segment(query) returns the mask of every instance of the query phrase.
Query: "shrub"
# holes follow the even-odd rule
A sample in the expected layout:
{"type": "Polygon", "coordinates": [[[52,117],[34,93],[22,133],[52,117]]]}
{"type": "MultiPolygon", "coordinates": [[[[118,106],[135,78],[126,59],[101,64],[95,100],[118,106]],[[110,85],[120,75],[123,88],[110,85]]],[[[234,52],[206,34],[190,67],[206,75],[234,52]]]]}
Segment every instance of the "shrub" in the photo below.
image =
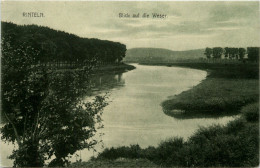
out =
{"type": "Polygon", "coordinates": [[[247,105],[242,108],[242,110],[241,110],[243,115],[247,121],[252,122],[258,122],[259,120],[259,104],[257,103],[254,103],[247,105]]]}
{"type": "Polygon", "coordinates": [[[175,137],[175,138],[167,140],[159,144],[159,145],[156,149],[156,157],[152,160],[150,161],[154,161],[156,164],[166,166],[177,165],[181,165],[181,161],[183,157],[181,151],[184,145],[184,143],[183,138],[181,138],[175,137]]]}
{"type": "Polygon", "coordinates": [[[129,147],[124,146],[116,148],[112,147],[113,148],[105,149],[104,151],[98,155],[97,159],[107,159],[114,160],[120,158],[131,158],[129,159],[140,158],[141,156],[141,150],[142,150],[138,144],[136,145],[132,145],[129,147]]]}
{"type": "Polygon", "coordinates": [[[98,158],[100,160],[103,155],[102,159],[114,159],[122,157],[131,159],[136,158],[140,158],[147,159],[159,166],[168,167],[172,166],[189,167],[227,167],[225,166],[234,167],[244,167],[257,166],[259,163],[259,153],[258,124],[254,123],[248,124],[244,118],[240,118],[230,122],[227,126],[214,125],[207,128],[203,127],[201,128],[185,142],[182,138],[174,138],[161,142],[158,147],[149,147],[145,149],[141,149],[138,145],[133,145],[129,147],[123,147],[106,149],[98,158]]]}
{"type": "Polygon", "coordinates": [[[237,119],[228,123],[226,129],[227,133],[230,134],[236,134],[240,132],[241,130],[242,129],[246,127],[246,121],[244,119],[240,118],[238,119],[237,119]]]}

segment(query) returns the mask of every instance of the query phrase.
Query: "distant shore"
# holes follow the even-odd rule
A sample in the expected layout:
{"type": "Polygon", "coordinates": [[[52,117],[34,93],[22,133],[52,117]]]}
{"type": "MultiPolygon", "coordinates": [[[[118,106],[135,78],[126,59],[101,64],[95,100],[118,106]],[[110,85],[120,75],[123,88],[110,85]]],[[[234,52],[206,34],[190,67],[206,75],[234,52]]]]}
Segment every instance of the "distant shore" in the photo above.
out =
{"type": "Polygon", "coordinates": [[[103,65],[99,67],[95,70],[94,69],[94,74],[110,73],[123,73],[134,69],[136,68],[132,65],[130,65],[125,63],[121,63],[119,64],[115,64],[103,65]]]}
{"type": "MultiPolygon", "coordinates": [[[[114,64],[109,64],[101,65],[97,66],[93,71],[92,75],[105,74],[111,74],[122,73],[135,69],[135,66],[124,63],[112,63],[114,64]]],[[[61,69],[57,69],[57,71],[72,71],[77,70],[77,69],[69,68],[59,68],[61,69]]],[[[79,71],[81,68],[78,69],[79,71]]]]}

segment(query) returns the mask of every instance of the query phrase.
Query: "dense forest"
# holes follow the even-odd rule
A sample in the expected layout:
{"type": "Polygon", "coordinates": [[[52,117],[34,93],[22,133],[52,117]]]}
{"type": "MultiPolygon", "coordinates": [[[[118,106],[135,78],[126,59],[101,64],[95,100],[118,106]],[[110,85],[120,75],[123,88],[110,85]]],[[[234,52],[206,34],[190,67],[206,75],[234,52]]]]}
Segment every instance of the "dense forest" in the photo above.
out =
{"type": "Polygon", "coordinates": [[[35,58],[38,63],[43,64],[50,64],[60,66],[65,64],[68,65],[84,65],[91,61],[96,61],[102,64],[112,63],[119,62],[125,57],[126,47],[125,45],[118,42],[115,42],[104,40],[83,38],[61,31],[56,30],[46,27],[34,25],[17,25],[12,23],[2,22],[2,38],[7,38],[10,42],[14,49],[17,45],[29,46],[41,52],[35,58]]]}
{"type": "Polygon", "coordinates": [[[207,46],[204,53],[208,59],[213,58],[217,59],[219,58],[232,59],[241,60],[248,59],[249,61],[253,61],[258,62],[259,58],[259,47],[247,47],[247,49],[243,48],[226,47],[224,48],[219,47],[209,48],[207,46]]]}

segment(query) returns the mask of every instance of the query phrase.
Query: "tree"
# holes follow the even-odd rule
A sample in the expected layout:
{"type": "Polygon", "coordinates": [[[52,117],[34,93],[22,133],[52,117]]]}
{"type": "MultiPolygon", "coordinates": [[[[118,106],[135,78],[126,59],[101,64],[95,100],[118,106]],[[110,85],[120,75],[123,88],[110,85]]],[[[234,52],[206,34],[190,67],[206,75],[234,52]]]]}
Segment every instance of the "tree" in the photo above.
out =
{"type": "Polygon", "coordinates": [[[69,71],[64,72],[52,70],[47,70],[46,67],[38,65],[36,59],[40,52],[26,44],[15,45],[10,41],[14,41],[6,36],[2,38],[2,53],[1,57],[2,63],[2,96],[2,111],[7,121],[1,130],[3,140],[17,143],[18,147],[9,158],[14,159],[14,166],[25,167],[40,167],[44,165],[44,161],[55,156],[55,158],[50,162],[49,166],[63,166],[68,162],[67,156],[85,148],[93,148],[97,141],[91,138],[95,135],[96,129],[102,128],[101,116],[103,108],[107,105],[104,96],[98,96],[91,102],[84,101],[85,96],[89,89],[89,76],[96,64],[93,64],[81,70],[69,71]]]}
{"type": "Polygon", "coordinates": [[[245,55],[246,51],[244,48],[240,48],[238,49],[239,55],[239,59],[242,60],[243,60],[245,55]]]}
{"type": "Polygon", "coordinates": [[[213,52],[212,49],[207,47],[205,50],[204,54],[205,54],[208,59],[210,59],[213,52]]]}
{"type": "Polygon", "coordinates": [[[230,48],[230,59],[238,59],[239,53],[239,49],[237,48],[230,48]]]}
{"type": "Polygon", "coordinates": [[[234,56],[237,60],[239,57],[239,49],[237,48],[233,48],[234,52],[234,56]]]}
{"type": "Polygon", "coordinates": [[[221,59],[222,52],[223,54],[223,49],[220,47],[214,47],[213,50],[213,58],[219,59],[220,57],[221,59]]]}
{"type": "Polygon", "coordinates": [[[259,47],[247,47],[248,59],[251,61],[258,62],[259,60],[259,50],[260,52],[259,47]]]}
{"type": "Polygon", "coordinates": [[[56,62],[58,66],[61,62],[70,62],[70,64],[77,64],[77,66],[83,65],[84,62],[88,62],[89,60],[98,59],[102,63],[114,63],[118,60],[122,60],[123,57],[125,57],[126,47],[125,45],[120,43],[105,40],[82,38],[75,35],[51,29],[47,27],[40,26],[34,25],[25,25],[23,26],[5,22],[1,22],[2,30],[1,34],[4,36],[11,36],[13,41],[13,45],[19,45],[24,42],[35,49],[42,51],[37,59],[42,63],[46,64],[56,62]]]}
{"type": "Polygon", "coordinates": [[[229,47],[225,47],[224,50],[225,58],[229,58],[230,56],[230,48],[229,47]]]}

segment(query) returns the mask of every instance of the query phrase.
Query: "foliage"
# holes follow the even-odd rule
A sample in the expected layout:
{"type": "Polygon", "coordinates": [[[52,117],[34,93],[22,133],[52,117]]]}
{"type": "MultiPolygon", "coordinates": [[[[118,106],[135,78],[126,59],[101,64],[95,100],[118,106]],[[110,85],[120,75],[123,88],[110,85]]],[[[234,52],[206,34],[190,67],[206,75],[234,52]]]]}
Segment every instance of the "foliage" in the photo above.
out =
{"type": "Polygon", "coordinates": [[[229,50],[230,54],[229,52],[230,56],[230,59],[238,59],[239,49],[237,48],[230,48],[229,50]]]}
{"type": "Polygon", "coordinates": [[[119,62],[125,57],[126,47],[125,45],[120,43],[104,40],[83,38],[61,31],[54,30],[47,27],[32,25],[18,25],[11,23],[1,22],[2,30],[2,37],[12,37],[12,40],[10,42],[12,46],[17,46],[25,42],[30,46],[39,51],[41,51],[38,55],[34,55],[37,62],[40,62],[41,64],[54,63],[66,62],[71,64],[73,63],[85,65],[92,64],[88,61],[95,60],[101,63],[110,63],[119,62]]]}
{"type": "Polygon", "coordinates": [[[86,162],[76,162],[72,164],[71,164],[67,167],[129,167],[158,167],[157,165],[147,159],[131,159],[123,158],[119,158],[115,160],[94,160],[86,162]]]}
{"type": "Polygon", "coordinates": [[[244,59],[246,51],[244,48],[240,48],[238,49],[239,55],[239,59],[244,59]]]}
{"type": "Polygon", "coordinates": [[[141,149],[139,145],[131,145],[130,147],[126,147],[122,146],[124,147],[115,148],[113,147],[109,149],[105,149],[99,156],[99,157],[109,159],[115,159],[120,157],[133,159],[135,158],[139,158],[140,156],[141,149]]]}
{"type": "Polygon", "coordinates": [[[242,111],[242,113],[246,119],[247,121],[252,122],[258,122],[259,120],[259,104],[257,103],[252,103],[254,104],[249,104],[243,107],[241,111],[242,111]]]}
{"type": "Polygon", "coordinates": [[[222,52],[223,54],[223,49],[220,47],[214,47],[212,51],[213,55],[213,58],[221,58],[222,52]]]}
{"type": "Polygon", "coordinates": [[[225,58],[229,58],[231,51],[230,53],[230,48],[229,47],[225,47],[224,49],[225,53],[224,51],[225,58]]]}
{"type": "Polygon", "coordinates": [[[211,54],[213,53],[213,58],[221,58],[222,53],[224,53],[226,60],[227,58],[232,59],[237,59],[241,60],[245,59],[245,55],[247,52],[248,56],[248,59],[251,61],[258,61],[259,59],[259,47],[247,47],[247,51],[245,48],[243,48],[225,47],[224,49],[220,47],[215,47],[212,49],[207,47],[205,50],[205,54],[207,58],[211,58],[211,54]]]}
{"type": "Polygon", "coordinates": [[[14,150],[10,158],[14,160],[14,166],[24,167],[31,166],[43,166],[45,160],[53,158],[48,166],[63,166],[68,163],[67,156],[85,148],[92,149],[97,142],[93,137],[97,128],[102,128],[102,124],[101,120],[102,110],[107,104],[104,97],[98,96],[91,102],[84,101],[84,95],[88,92],[89,86],[89,76],[95,64],[90,65],[80,70],[68,71],[57,71],[45,68],[37,64],[37,59],[41,51],[34,48],[25,42],[20,45],[12,45],[13,38],[7,36],[2,39],[2,95],[2,111],[7,121],[1,131],[3,140],[18,143],[18,149],[14,150]]]}
{"type": "Polygon", "coordinates": [[[259,51],[260,53],[259,47],[248,47],[247,50],[248,54],[248,58],[251,62],[252,61],[258,62],[259,60],[259,51]]]}
{"type": "MultiPolygon", "coordinates": [[[[185,142],[182,138],[174,138],[161,142],[158,147],[149,147],[145,149],[139,149],[136,158],[148,159],[159,166],[172,167],[172,166],[189,167],[229,167],[236,167],[245,166],[250,167],[259,165],[258,155],[259,144],[258,141],[258,124],[249,125],[242,119],[238,119],[231,122],[226,126],[214,125],[208,128],[202,127],[192,136],[185,142]]],[[[107,159],[114,160],[123,157],[127,158],[133,150],[121,150],[124,149],[131,149],[131,147],[108,148],[98,156],[95,160],[103,160],[107,159]],[[113,155],[114,153],[118,153],[117,155],[113,155]]]]}
{"type": "Polygon", "coordinates": [[[212,49],[207,47],[205,50],[205,53],[204,53],[208,59],[211,58],[213,51],[212,49]]]}

